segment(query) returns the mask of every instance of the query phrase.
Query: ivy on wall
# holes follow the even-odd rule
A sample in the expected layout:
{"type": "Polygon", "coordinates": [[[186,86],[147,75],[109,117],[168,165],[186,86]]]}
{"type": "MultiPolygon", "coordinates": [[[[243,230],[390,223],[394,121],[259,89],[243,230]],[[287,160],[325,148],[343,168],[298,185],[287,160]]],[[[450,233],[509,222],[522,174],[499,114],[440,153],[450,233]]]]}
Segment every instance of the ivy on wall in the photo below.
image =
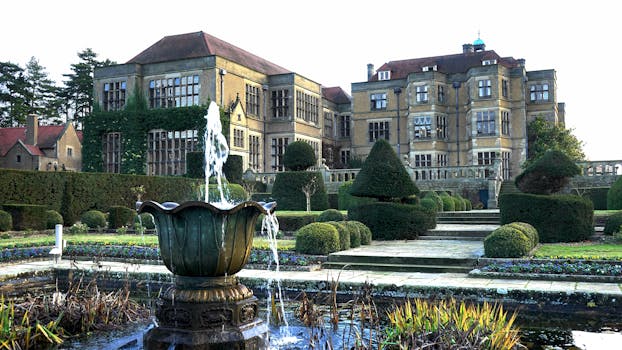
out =
{"type": "MultiPolygon", "coordinates": [[[[147,152],[147,137],[150,130],[159,129],[171,131],[198,130],[199,135],[203,135],[206,123],[204,118],[207,112],[207,106],[196,106],[172,108],[150,109],[143,94],[136,90],[129,98],[124,110],[118,111],[102,111],[100,107],[96,106],[93,113],[85,119],[84,125],[82,150],[83,162],[83,172],[103,172],[103,155],[102,136],[111,132],[121,132],[121,172],[129,174],[146,174],[147,152]]],[[[229,115],[221,109],[221,122],[224,130],[229,130],[229,115]]],[[[203,138],[199,136],[200,147],[202,147],[203,138]]]]}

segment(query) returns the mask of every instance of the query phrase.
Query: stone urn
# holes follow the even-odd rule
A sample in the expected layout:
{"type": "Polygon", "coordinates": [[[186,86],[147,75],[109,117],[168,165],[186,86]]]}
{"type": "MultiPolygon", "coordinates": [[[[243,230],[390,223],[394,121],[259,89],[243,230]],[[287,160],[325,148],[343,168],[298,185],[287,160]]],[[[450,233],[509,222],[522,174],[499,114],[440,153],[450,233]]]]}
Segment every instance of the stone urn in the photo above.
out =
{"type": "Polygon", "coordinates": [[[250,255],[256,222],[260,214],[271,214],[275,209],[276,203],[244,202],[230,208],[222,209],[203,201],[193,201],[180,204],[168,202],[162,204],[148,200],[139,206],[138,213],[152,213],[156,226],[161,256],[165,265],[175,276],[175,283],[161,297],[156,308],[158,326],[152,329],[145,335],[144,344],[146,349],[168,349],[172,346],[184,349],[268,349],[267,325],[257,317],[257,300],[252,291],[238,281],[236,274],[244,267],[250,255]]]}

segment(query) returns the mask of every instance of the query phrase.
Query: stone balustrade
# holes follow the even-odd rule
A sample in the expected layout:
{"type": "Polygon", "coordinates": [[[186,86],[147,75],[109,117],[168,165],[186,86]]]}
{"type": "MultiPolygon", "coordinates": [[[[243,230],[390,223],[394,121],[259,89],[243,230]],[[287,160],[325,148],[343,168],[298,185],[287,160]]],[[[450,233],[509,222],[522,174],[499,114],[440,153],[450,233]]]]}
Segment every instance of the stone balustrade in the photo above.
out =
{"type": "Polygon", "coordinates": [[[577,166],[581,169],[581,176],[614,176],[622,174],[622,160],[604,160],[602,161],[592,161],[576,162],[577,166]]]}

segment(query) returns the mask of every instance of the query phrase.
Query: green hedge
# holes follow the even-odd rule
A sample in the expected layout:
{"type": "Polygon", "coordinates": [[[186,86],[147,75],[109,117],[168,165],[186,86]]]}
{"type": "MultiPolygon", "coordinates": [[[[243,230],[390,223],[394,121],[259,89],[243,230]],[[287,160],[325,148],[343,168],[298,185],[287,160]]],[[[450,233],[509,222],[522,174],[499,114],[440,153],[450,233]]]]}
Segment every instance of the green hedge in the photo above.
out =
{"type": "Polygon", "coordinates": [[[4,211],[8,212],[11,216],[14,230],[25,230],[29,229],[38,230],[42,230],[46,229],[46,222],[47,218],[46,214],[47,206],[43,205],[21,204],[3,204],[2,207],[4,211]]]}
{"type": "Polygon", "coordinates": [[[343,214],[338,210],[334,209],[328,209],[320,213],[320,214],[317,218],[318,223],[319,222],[338,221],[343,221],[345,218],[343,214]]]}
{"type": "Polygon", "coordinates": [[[181,202],[192,199],[197,199],[196,188],[197,181],[192,179],[170,176],[166,177],[102,173],[48,172],[25,171],[8,169],[0,169],[0,198],[4,204],[28,204],[43,205],[50,209],[59,211],[63,217],[65,226],[69,226],[75,223],[83,212],[92,209],[107,211],[110,206],[119,205],[135,208],[136,198],[130,189],[143,184],[146,191],[142,200],[154,200],[159,202],[170,201],[181,202]]]}
{"type": "Polygon", "coordinates": [[[530,241],[530,250],[537,246],[539,242],[539,235],[536,229],[531,225],[527,223],[521,222],[512,222],[514,223],[506,224],[506,226],[514,228],[522,232],[530,241]]]}
{"type": "Polygon", "coordinates": [[[357,226],[360,234],[360,237],[361,245],[367,245],[371,244],[372,238],[372,234],[370,229],[364,224],[358,221],[347,221],[350,223],[357,226]]]}
{"type": "Polygon", "coordinates": [[[296,236],[295,250],[299,253],[318,255],[326,255],[339,250],[339,235],[337,230],[333,225],[326,223],[312,223],[301,228],[297,231],[296,236]]]}
{"type": "Polygon", "coordinates": [[[89,210],[81,215],[80,220],[83,224],[87,225],[89,228],[93,229],[102,228],[106,228],[107,224],[105,213],[98,210],[89,210]]]}
{"type": "Polygon", "coordinates": [[[518,221],[528,223],[535,227],[539,234],[541,242],[575,242],[587,239],[593,235],[593,207],[591,201],[575,195],[538,195],[522,193],[508,193],[500,196],[499,203],[501,224],[505,224],[518,221]]]}
{"type": "Polygon", "coordinates": [[[124,226],[128,227],[132,225],[135,219],[136,213],[133,209],[127,207],[121,206],[111,206],[108,211],[108,227],[114,229],[124,226]]]}
{"type": "Polygon", "coordinates": [[[532,248],[529,238],[517,228],[504,225],[495,230],[484,239],[484,246],[485,256],[489,258],[519,258],[528,254],[532,248]]]}
{"type": "Polygon", "coordinates": [[[373,203],[377,201],[375,198],[364,197],[360,197],[352,196],[349,191],[353,183],[352,180],[344,183],[339,187],[338,192],[338,210],[348,210],[352,207],[367,204],[373,203]]]}
{"type": "Polygon", "coordinates": [[[607,194],[610,188],[606,187],[596,187],[587,189],[583,192],[582,196],[587,198],[591,200],[594,206],[594,210],[607,210],[607,194]]]}
{"type": "MultiPolygon", "coordinates": [[[[305,226],[311,223],[316,222],[319,214],[315,213],[300,212],[296,213],[282,213],[278,212],[278,206],[276,214],[279,225],[279,230],[285,232],[292,232],[296,231],[305,226]]],[[[258,219],[256,225],[256,230],[258,233],[261,229],[262,221],[264,217],[262,213],[258,219]]]]}
{"type": "Polygon", "coordinates": [[[387,202],[379,202],[351,208],[348,212],[348,218],[352,220],[359,221],[366,225],[371,231],[374,239],[381,240],[416,239],[419,235],[436,226],[436,213],[419,206],[410,205],[387,202]]]}
{"type": "Polygon", "coordinates": [[[57,223],[58,224],[63,224],[63,219],[62,215],[58,212],[54,210],[46,210],[46,228],[49,229],[54,229],[57,223]]]}
{"type": "Polygon", "coordinates": [[[360,231],[360,227],[353,221],[346,221],[342,223],[347,227],[350,235],[350,244],[351,248],[355,248],[359,247],[362,243],[362,236],[360,231]]]}
{"type": "Polygon", "coordinates": [[[302,190],[303,186],[309,183],[315,177],[315,182],[318,187],[316,191],[311,197],[311,210],[315,211],[328,209],[328,201],[326,189],[325,190],[322,174],[318,172],[296,171],[278,172],[273,186],[272,195],[277,203],[280,210],[306,210],[306,197],[302,190]]]}
{"type": "Polygon", "coordinates": [[[3,231],[8,231],[12,230],[13,227],[12,218],[11,214],[3,210],[0,210],[0,232],[3,231]]]}
{"type": "Polygon", "coordinates": [[[607,196],[607,210],[618,210],[622,209],[622,176],[620,176],[614,183],[608,191],[607,196]]]}
{"type": "Polygon", "coordinates": [[[441,195],[440,197],[443,203],[443,211],[447,211],[445,212],[451,211],[455,211],[456,209],[456,202],[455,202],[453,197],[451,197],[448,195],[441,195]]]}
{"type": "Polygon", "coordinates": [[[437,209],[435,210],[438,212],[442,212],[444,207],[442,198],[434,191],[426,191],[428,192],[424,192],[421,194],[423,199],[429,199],[433,200],[436,204],[437,209]]]}
{"type": "Polygon", "coordinates": [[[604,233],[610,235],[617,232],[620,232],[620,226],[622,226],[622,210],[621,212],[617,212],[607,217],[606,220],[604,228],[604,233]]]}
{"type": "Polygon", "coordinates": [[[351,240],[350,229],[346,226],[344,222],[330,221],[326,221],[326,223],[330,224],[336,228],[338,232],[339,242],[339,250],[346,250],[350,249],[351,245],[351,240]]]}

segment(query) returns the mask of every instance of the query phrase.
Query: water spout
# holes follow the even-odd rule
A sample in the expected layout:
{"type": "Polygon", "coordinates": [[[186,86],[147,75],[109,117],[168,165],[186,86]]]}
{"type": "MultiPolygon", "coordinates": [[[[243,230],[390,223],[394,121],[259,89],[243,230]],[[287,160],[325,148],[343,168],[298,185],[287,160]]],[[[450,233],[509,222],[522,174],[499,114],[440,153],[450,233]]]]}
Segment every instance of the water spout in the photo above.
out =
{"type": "Polygon", "coordinates": [[[204,136],[205,158],[205,202],[210,202],[209,197],[209,178],[215,175],[220,196],[220,201],[216,200],[213,202],[219,202],[224,204],[229,202],[225,199],[222,180],[224,178],[223,169],[224,164],[227,160],[229,152],[229,148],[225,137],[222,133],[222,125],[220,121],[220,114],[218,106],[212,101],[209,106],[208,111],[205,117],[206,121],[206,128],[204,136]]]}

